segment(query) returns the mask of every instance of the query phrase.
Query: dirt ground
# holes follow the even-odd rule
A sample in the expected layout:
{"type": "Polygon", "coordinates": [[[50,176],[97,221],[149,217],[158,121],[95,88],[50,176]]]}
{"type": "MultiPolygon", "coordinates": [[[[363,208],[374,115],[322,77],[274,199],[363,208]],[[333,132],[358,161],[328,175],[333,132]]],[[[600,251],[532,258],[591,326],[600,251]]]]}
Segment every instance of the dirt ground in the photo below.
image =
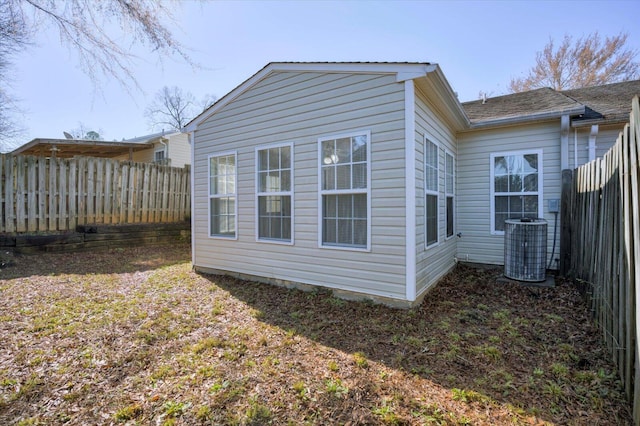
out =
{"type": "Polygon", "coordinates": [[[137,248],[69,254],[3,255],[0,267],[0,425],[158,424],[163,425],[232,424],[282,424],[509,425],[515,424],[622,425],[631,424],[630,411],[611,362],[577,290],[570,283],[558,282],[555,288],[528,288],[516,283],[497,283],[500,271],[457,266],[414,310],[400,310],[369,303],[344,301],[324,291],[304,292],[222,277],[196,274],[191,270],[189,246],[137,248]]]}

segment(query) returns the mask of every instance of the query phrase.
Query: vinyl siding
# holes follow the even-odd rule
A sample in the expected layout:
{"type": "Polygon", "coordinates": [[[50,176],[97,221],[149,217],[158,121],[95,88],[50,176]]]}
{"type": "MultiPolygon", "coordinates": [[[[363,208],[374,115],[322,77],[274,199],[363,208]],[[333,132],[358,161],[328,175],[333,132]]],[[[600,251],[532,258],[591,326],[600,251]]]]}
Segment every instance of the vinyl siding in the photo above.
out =
{"type": "MultiPolygon", "coordinates": [[[[153,162],[154,158],[154,153],[156,146],[154,143],[154,148],[133,152],[131,159],[131,161],[137,162],[148,163],[153,162]]],[[[123,161],[129,161],[129,154],[125,154],[114,158],[123,161]]]]}
{"type": "MultiPolygon", "coordinates": [[[[578,128],[577,130],[571,129],[569,140],[569,163],[572,169],[581,166],[589,161],[589,139],[591,126],[578,128]],[[575,147],[577,143],[577,164],[575,164],[575,158],[574,154],[576,151],[575,147]]],[[[610,126],[600,126],[596,139],[596,157],[601,158],[615,143],[619,134],[623,129],[624,125],[612,125],[610,126]]]]}
{"type": "Polygon", "coordinates": [[[186,165],[190,164],[190,145],[188,141],[188,136],[186,133],[182,133],[171,136],[168,143],[168,156],[171,160],[171,166],[182,168],[186,165]]]}
{"type": "Polygon", "coordinates": [[[391,75],[278,72],[268,75],[202,123],[195,132],[194,193],[194,266],[240,273],[275,280],[283,280],[399,299],[405,299],[405,268],[404,191],[399,191],[404,185],[404,87],[391,75]],[[359,130],[371,131],[371,252],[318,248],[318,139],[359,130]],[[293,143],[294,175],[293,185],[294,245],[285,245],[256,241],[255,147],[274,143],[293,143]],[[238,196],[237,241],[208,238],[207,158],[211,153],[237,151],[238,180],[237,185],[238,196]]]}
{"type": "MultiPolygon", "coordinates": [[[[180,133],[180,134],[171,135],[169,138],[168,147],[168,156],[171,160],[171,166],[181,168],[190,163],[190,146],[188,142],[188,135],[180,133]]],[[[156,150],[159,150],[164,147],[159,142],[155,142],[152,149],[148,149],[140,151],[134,152],[132,156],[132,161],[137,162],[152,163],[154,160],[154,154],[156,150]]],[[[115,158],[118,160],[129,161],[129,153],[115,158]]]]}
{"type": "MultiPolygon", "coordinates": [[[[457,177],[457,232],[462,232],[462,237],[457,242],[457,257],[463,261],[502,265],[504,261],[504,235],[491,235],[490,153],[539,149],[543,149],[543,214],[548,223],[548,238],[547,263],[551,256],[554,233],[554,214],[548,212],[547,204],[549,199],[561,199],[560,146],[560,122],[558,121],[497,129],[478,131],[460,134],[458,138],[457,177]]],[[[559,258],[559,240],[557,240],[554,258],[559,258]]],[[[557,238],[559,238],[560,230],[558,225],[557,238]]],[[[554,261],[552,268],[558,267],[554,261]]]]}
{"type": "MultiPolygon", "coordinates": [[[[445,149],[453,154],[455,163],[457,163],[456,148],[456,137],[450,128],[446,125],[444,120],[436,113],[435,109],[423,92],[416,90],[416,102],[415,106],[416,122],[415,146],[416,152],[416,251],[416,292],[418,296],[425,291],[454,266],[454,259],[456,252],[456,236],[446,239],[446,230],[445,167],[445,149]],[[424,139],[425,135],[429,140],[438,144],[438,163],[439,167],[438,176],[439,201],[438,224],[438,244],[425,249],[425,234],[426,230],[425,209],[424,152],[424,139]]],[[[457,193],[454,202],[454,207],[458,204],[457,193]]]]}

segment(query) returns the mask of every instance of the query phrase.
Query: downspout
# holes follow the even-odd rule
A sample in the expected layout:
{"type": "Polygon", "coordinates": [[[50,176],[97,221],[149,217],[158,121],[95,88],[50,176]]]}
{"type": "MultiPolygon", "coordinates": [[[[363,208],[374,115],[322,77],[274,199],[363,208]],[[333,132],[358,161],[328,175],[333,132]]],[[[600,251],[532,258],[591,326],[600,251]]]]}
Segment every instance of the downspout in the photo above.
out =
{"type": "Polygon", "coordinates": [[[574,128],[574,169],[578,167],[578,147],[577,132],[577,128],[574,128]]]}
{"type": "Polygon", "coordinates": [[[416,301],[416,182],[416,176],[415,163],[416,159],[415,146],[415,94],[414,81],[410,79],[404,81],[405,109],[405,197],[406,201],[405,218],[405,263],[406,261],[405,273],[406,299],[410,302],[416,301]]]}
{"type": "Polygon", "coordinates": [[[163,141],[167,139],[165,139],[164,136],[165,133],[163,128],[162,135],[159,139],[159,143],[163,145],[164,147],[164,158],[166,163],[168,163],[169,162],[168,157],[169,159],[169,155],[168,144],[163,141]]]}
{"type": "Polygon", "coordinates": [[[561,124],[560,157],[561,161],[560,168],[560,172],[564,170],[569,168],[569,129],[570,119],[569,115],[562,115],[561,118],[561,124]]]}
{"type": "Polygon", "coordinates": [[[596,159],[596,140],[599,129],[599,125],[596,124],[591,126],[591,130],[589,138],[589,143],[588,147],[589,153],[589,161],[592,161],[596,159]]]}

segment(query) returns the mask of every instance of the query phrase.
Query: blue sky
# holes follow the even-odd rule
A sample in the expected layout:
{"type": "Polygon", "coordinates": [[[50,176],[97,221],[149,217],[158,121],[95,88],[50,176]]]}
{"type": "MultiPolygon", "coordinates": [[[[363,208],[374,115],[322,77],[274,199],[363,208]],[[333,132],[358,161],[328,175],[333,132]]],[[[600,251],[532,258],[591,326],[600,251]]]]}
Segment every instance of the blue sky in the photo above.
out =
{"type": "Polygon", "coordinates": [[[423,61],[439,63],[452,87],[462,101],[477,99],[480,90],[495,96],[504,94],[511,78],[525,74],[534,62],[535,55],[551,38],[559,40],[566,34],[578,37],[597,31],[603,36],[616,35],[622,31],[630,33],[627,46],[640,51],[640,32],[633,32],[640,10],[640,1],[448,1],[368,1],[204,2],[185,1],[175,14],[178,24],[174,33],[190,50],[191,58],[203,67],[195,69],[175,58],[162,60],[138,46],[134,51],[140,57],[132,69],[138,79],[141,90],[127,91],[116,82],[103,79],[97,94],[89,78],[79,70],[74,52],[60,45],[59,36],[51,29],[44,28],[39,33],[34,45],[15,59],[12,90],[24,113],[19,117],[26,130],[23,143],[37,137],[63,138],[63,133],[83,126],[96,130],[107,140],[119,140],[151,133],[143,112],[161,86],[178,86],[200,98],[205,94],[212,94],[220,98],[271,61],[423,61]]]}

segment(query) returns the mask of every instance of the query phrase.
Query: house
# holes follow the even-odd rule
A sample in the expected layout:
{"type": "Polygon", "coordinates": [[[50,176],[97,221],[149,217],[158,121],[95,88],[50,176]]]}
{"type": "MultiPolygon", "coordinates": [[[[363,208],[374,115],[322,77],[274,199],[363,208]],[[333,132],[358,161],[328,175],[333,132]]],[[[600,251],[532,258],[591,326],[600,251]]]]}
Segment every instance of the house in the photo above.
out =
{"type": "Polygon", "coordinates": [[[37,138],[13,150],[11,154],[44,156],[62,158],[70,158],[80,156],[85,156],[107,158],[140,162],[159,163],[181,168],[190,163],[190,148],[187,135],[180,132],[174,132],[168,133],[161,132],[121,141],[110,141],[75,139],[59,139],[37,138]]]}
{"type": "MultiPolygon", "coordinates": [[[[586,106],[587,99],[601,98],[603,106],[610,95],[577,91],[558,92],[548,89],[461,104],[437,64],[423,63],[270,63],[186,125],[192,146],[192,244],[194,269],[211,273],[223,273],[276,284],[327,287],[343,297],[364,297],[392,305],[409,306],[420,302],[428,290],[459,261],[499,264],[503,262],[503,218],[514,215],[542,216],[553,223],[554,215],[545,208],[547,200],[560,198],[560,170],[573,166],[568,159],[573,152],[575,163],[586,161],[583,146],[605,149],[621,126],[616,115],[597,104],[586,106]],[[510,179],[525,184],[509,186],[510,179]]],[[[632,95],[624,90],[629,106],[632,95]]]]}
{"type": "Polygon", "coordinates": [[[125,156],[115,158],[125,160],[130,159],[137,162],[159,163],[180,168],[190,164],[190,147],[187,135],[183,133],[174,131],[166,133],[165,131],[125,140],[124,142],[136,144],[142,143],[151,145],[150,149],[135,151],[131,158],[125,156]]]}

